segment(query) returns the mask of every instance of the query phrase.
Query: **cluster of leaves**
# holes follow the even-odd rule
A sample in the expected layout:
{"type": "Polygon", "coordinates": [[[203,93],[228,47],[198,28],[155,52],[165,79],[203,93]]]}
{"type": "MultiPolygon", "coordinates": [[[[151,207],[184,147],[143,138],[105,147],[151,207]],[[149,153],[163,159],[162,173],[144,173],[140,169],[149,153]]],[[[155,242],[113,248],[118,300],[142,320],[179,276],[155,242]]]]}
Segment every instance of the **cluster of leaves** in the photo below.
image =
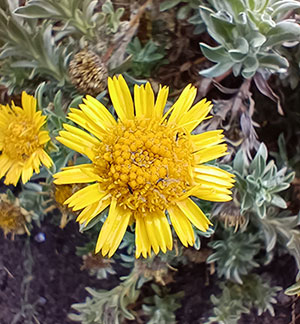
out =
{"type": "Polygon", "coordinates": [[[217,272],[219,277],[224,276],[227,280],[232,280],[243,285],[242,276],[247,275],[254,267],[258,267],[260,265],[253,259],[258,253],[260,249],[259,236],[249,233],[245,233],[241,232],[235,233],[231,230],[227,230],[222,233],[223,237],[219,240],[212,241],[209,245],[215,251],[207,258],[207,263],[217,262],[217,272]]]}
{"type": "MultiPolygon", "coordinates": [[[[123,262],[133,264],[133,267],[129,275],[121,278],[121,283],[111,290],[95,290],[91,288],[86,289],[92,297],[87,297],[85,303],[73,304],[72,308],[78,312],[69,314],[69,318],[77,322],[84,324],[109,323],[123,323],[125,319],[132,320],[136,319],[137,314],[134,310],[135,304],[140,296],[142,286],[146,283],[156,278],[155,264],[162,262],[154,258],[144,263],[140,261],[132,263],[133,259],[122,256],[123,262]]],[[[147,323],[152,324],[176,323],[174,313],[180,306],[177,300],[183,297],[183,293],[169,294],[168,290],[152,283],[151,288],[153,292],[152,296],[143,299],[142,311],[144,315],[147,319],[147,323]]]]}
{"type": "Polygon", "coordinates": [[[165,52],[163,48],[157,45],[150,39],[143,47],[140,41],[136,36],[129,44],[127,48],[127,52],[132,55],[131,74],[135,77],[150,77],[151,73],[152,73],[162,65],[167,63],[167,60],[164,59],[165,55],[165,52]]]}
{"type": "Polygon", "coordinates": [[[266,146],[262,142],[254,158],[248,167],[241,151],[238,152],[233,162],[233,168],[236,175],[238,192],[240,197],[241,207],[241,213],[243,214],[248,211],[252,211],[263,219],[266,215],[267,208],[272,205],[285,209],[287,206],[285,201],[278,193],[287,189],[294,178],[295,173],[287,170],[287,166],[278,171],[276,166],[273,160],[267,163],[268,154],[266,146]]]}
{"type": "Polygon", "coordinates": [[[277,47],[287,42],[298,41],[300,33],[300,28],[297,23],[288,19],[284,19],[284,15],[288,10],[300,8],[299,2],[293,0],[285,1],[278,0],[276,1],[268,0],[254,1],[248,0],[238,1],[230,0],[221,1],[210,0],[211,7],[205,6],[200,6],[200,13],[210,35],[220,45],[216,47],[212,47],[204,43],[200,44],[203,53],[208,59],[217,64],[211,68],[201,71],[202,76],[213,77],[221,75],[231,69],[235,76],[241,75],[245,78],[252,78],[258,69],[268,69],[274,71],[283,71],[287,69],[289,65],[287,59],[283,57],[277,47]]]}
{"type": "Polygon", "coordinates": [[[4,61],[1,65],[1,83],[8,87],[9,92],[18,91],[27,87],[32,88],[37,87],[38,83],[45,79],[52,82],[55,89],[59,88],[72,91],[68,74],[68,67],[72,55],[89,41],[95,46],[100,42],[99,37],[104,38],[117,31],[120,25],[120,19],[124,11],[121,7],[115,11],[111,1],[106,1],[102,7],[102,11],[96,10],[97,1],[60,1],[30,0],[23,7],[2,6],[6,9],[0,9],[1,24],[0,41],[1,46],[0,53],[0,59],[4,61]]]}
{"type": "Polygon", "coordinates": [[[216,322],[222,324],[237,324],[242,314],[248,314],[252,308],[256,308],[258,315],[260,315],[267,310],[273,317],[275,315],[273,305],[271,305],[276,303],[276,293],[282,289],[276,286],[271,287],[269,280],[264,279],[258,275],[252,274],[253,275],[244,276],[243,279],[244,284],[242,285],[230,282],[222,282],[218,285],[222,292],[219,296],[211,295],[211,300],[214,306],[214,315],[210,317],[206,323],[207,324],[216,322]]]}

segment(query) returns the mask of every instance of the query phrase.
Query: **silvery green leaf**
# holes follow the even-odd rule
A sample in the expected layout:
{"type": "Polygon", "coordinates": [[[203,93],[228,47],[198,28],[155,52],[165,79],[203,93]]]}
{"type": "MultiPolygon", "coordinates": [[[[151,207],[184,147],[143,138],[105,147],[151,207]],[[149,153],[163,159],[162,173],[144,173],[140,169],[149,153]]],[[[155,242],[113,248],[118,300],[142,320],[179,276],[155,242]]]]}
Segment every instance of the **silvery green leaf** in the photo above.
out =
{"type": "Polygon", "coordinates": [[[244,67],[242,70],[242,74],[245,78],[249,78],[255,75],[256,72],[259,67],[259,63],[256,57],[254,56],[247,56],[247,58],[243,61],[244,67]]]}
{"type": "Polygon", "coordinates": [[[228,50],[229,55],[231,60],[235,62],[236,63],[242,62],[246,57],[246,54],[241,53],[240,51],[235,49],[230,49],[232,50],[228,50]]]}
{"type": "Polygon", "coordinates": [[[282,14],[287,11],[296,9],[300,8],[300,4],[298,1],[288,0],[283,0],[281,1],[277,1],[272,5],[273,11],[271,15],[272,17],[276,17],[277,15],[282,14]]]}
{"type": "Polygon", "coordinates": [[[241,175],[245,174],[244,173],[245,167],[246,167],[245,162],[243,157],[243,153],[242,150],[239,150],[236,154],[236,155],[233,162],[233,169],[239,173],[241,175]]]}
{"type": "Polygon", "coordinates": [[[256,71],[257,70],[245,69],[243,70],[242,70],[241,74],[243,78],[248,79],[250,79],[255,75],[256,71]]]}
{"type": "Polygon", "coordinates": [[[102,11],[107,14],[112,14],[110,15],[114,14],[114,10],[112,2],[110,0],[106,0],[104,4],[102,6],[102,11]]]}
{"type": "MultiPolygon", "coordinates": [[[[94,1],[87,0],[89,1],[83,1],[82,7],[82,11],[83,13],[84,19],[91,20],[96,6],[97,6],[98,2],[97,0],[92,0],[94,1]]],[[[75,7],[76,8],[78,5],[75,7]]]]}
{"type": "Polygon", "coordinates": [[[232,68],[233,75],[236,77],[240,75],[243,64],[241,63],[235,63],[233,67],[232,68]]]}
{"type": "Polygon", "coordinates": [[[263,206],[263,205],[266,201],[265,193],[262,191],[260,191],[256,196],[256,198],[255,203],[257,207],[259,207],[263,206]]]}
{"type": "Polygon", "coordinates": [[[283,21],[278,23],[277,22],[276,26],[269,30],[270,31],[266,34],[267,40],[264,45],[264,46],[268,47],[267,46],[271,47],[275,45],[282,44],[282,43],[297,40],[299,41],[300,33],[300,27],[297,23],[289,21],[283,21]]]}
{"type": "Polygon", "coordinates": [[[268,152],[266,147],[264,143],[261,143],[257,152],[254,159],[253,160],[250,165],[250,172],[256,171],[255,170],[256,166],[257,168],[259,156],[261,156],[265,162],[267,160],[268,152]]]}
{"type": "Polygon", "coordinates": [[[226,40],[224,41],[230,41],[232,40],[234,36],[232,32],[235,27],[235,24],[231,22],[230,21],[216,15],[217,14],[212,14],[210,18],[211,18],[211,22],[214,30],[226,40]]]}
{"type": "Polygon", "coordinates": [[[216,47],[212,47],[204,43],[200,43],[200,47],[204,56],[213,62],[220,62],[225,63],[223,62],[228,62],[229,58],[226,49],[221,45],[216,47]]]}
{"type": "Polygon", "coordinates": [[[214,12],[210,9],[202,6],[200,6],[200,14],[202,19],[206,25],[208,30],[210,34],[215,40],[221,44],[225,44],[226,42],[230,43],[233,35],[232,34],[232,30],[234,27],[234,25],[227,21],[227,22],[223,19],[221,19],[216,16],[214,16],[214,12]],[[228,30],[225,29],[227,28],[228,30]]]}
{"type": "Polygon", "coordinates": [[[271,203],[276,206],[280,208],[285,209],[287,208],[287,205],[285,201],[281,196],[277,195],[273,195],[272,198],[272,199],[271,203]]]}
{"type": "Polygon", "coordinates": [[[270,190],[269,192],[273,194],[279,192],[283,191],[289,188],[290,186],[290,184],[288,183],[282,183],[278,184],[275,188],[270,190]]]}
{"type": "Polygon", "coordinates": [[[211,78],[216,77],[222,75],[232,68],[232,67],[234,64],[234,62],[226,62],[224,63],[218,63],[212,67],[204,70],[200,71],[200,75],[211,78]]]}
{"type": "Polygon", "coordinates": [[[253,201],[251,195],[247,193],[245,193],[245,194],[242,198],[241,207],[241,211],[243,212],[249,210],[253,205],[253,201]]]}
{"type": "Polygon", "coordinates": [[[300,295],[300,280],[297,281],[299,282],[297,282],[285,290],[285,294],[290,295],[288,296],[296,295],[300,295]]]}
{"type": "Polygon", "coordinates": [[[266,206],[264,203],[263,205],[259,207],[257,205],[256,210],[257,212],[259,217],[262,218],[264,218],[266,215],[266,206]]]}
{"type": "Polygon", "coordinates": [[[257,31],[251,31],[247,36],[247,38],[251,47],[257,48],[262,46],[266,41],[267,39],[264,35],[257,31]]]}
{"type": "Polygon", "coordinates": [[[22,67],[27,68],[36,68],[37,66],[37,62],[33,61],[21,60],[17,61],[16,61],[12,63],[11,62],[11,67],[15,67],[22,68],[22,67]]]}
{"type": "Polygon", "coordinates": [[[57,9],[50,4],[45,1],[29,1],[27,5],[17,8],[14,12],[15,15],[30,19],[35,18],[52,18],[55,16],[60,16],[60,12],[56,10],[57,9]]]}
{"type": "Polygon", "coordinates": [[[263,13],[260,17],[263,23],[264,23],[270,27],[270,28],[274,28],[276,25],[275,21],[274,21],[270,15],[265,12],[266,13],[263,13]]]}
{"type": "Polygon", "coordinates": [[[235,40],[234,41],[234,46],[236,50],[243,54],[247,54],[249,50],[249,45],[247,39],[243,37],[239,37],[235,40]]]}
{"type": "Polygon", "coordinates": [[[286,70],[289,66],[289,64],[286,58],[283,57],[278,54],[260,54],[258,57],[259,62],[262,67],[274,70],[277,72],[281,72],[286,71],[286,70]]]}
{"type": "Polygon", "coordinates": [[[295,172],[290,172],[285,178],[285,182],[289,183],[292,182],[295,177],[295,172]]]}

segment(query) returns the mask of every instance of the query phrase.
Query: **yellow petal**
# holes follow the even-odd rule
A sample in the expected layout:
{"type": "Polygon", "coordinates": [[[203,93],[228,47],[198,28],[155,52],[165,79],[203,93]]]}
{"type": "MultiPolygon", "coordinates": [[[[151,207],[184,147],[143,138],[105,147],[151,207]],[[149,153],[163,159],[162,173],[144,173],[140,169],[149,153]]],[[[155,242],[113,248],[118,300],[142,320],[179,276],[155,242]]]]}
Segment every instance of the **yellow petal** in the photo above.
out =
{"type": "Polygon", "coordinates": [[[92,149],[91,147],[87,147],[79,143],[79,138],[75,137],[74,135],[69,133],[65,131],[61,131],[60,133],[59,131],[60,136],[56,137],[56,140],[73,150],[74,150],[82,154],[82,155],[86,155],[88,157],[92,160],[94,159],[95,153],[92,149]]]}
{"type": "Polygon", "coordinates": [[[209,224],[213,225],[211,223],[202,211],[191,199],[188,198],[182,201],[179,201],[176,203],[179,208],[195,227],[204,232],[206,232],[209,227],[209,224]]]}
{"type": "Polygon", "coordinates": [[[42,145],[43,145],[49,141],[50,139],[49,132],[47,131],[40,131],[38,135],[39,140],[39,144],[42,145]]]}
{"type": "Polygon", "coordinates": [[[108,216],[101,229],[97,242],[96,246],[95,253],[98,253],[101,249],[104,257],[108,252],[110,258],[118,247],[124,235],[129,222],[132,213],[128,210],[126,210],[119,206],[117,206],[117,202],[115,198],[112,198],[108,216]]]}
{"type": "Polygon", "coordinates": [[[48,168],[50,168],[52,166],[53,162],[52,160],[46,152],[42,149],[38,149],[36,152],[36,153],[38,156],[43,165],[44,165],[48,168]]]}
{"type": "Polygon", "coordinates": [[[87,226],[89,222],[104,210],[110,203],[110,199],[107,199],[105,196],[102,200],[94,202],[94,203],[84,208],[80,214],[78,216],[76,220],[79,224],[83,224],[84,222],[84,226],[87,226]]]}
{"type": "Polygon", "coordinates": [[[134,110],[133,103],[129,88],[128,87],[122,75],[121,76],[120,74],[118,79],[115,75],[112,80],[112,78],[108,78],[108,88],[112,103],[115,110],[120,120],[124,121],[130,119],[134,119],[134,110]]]}
{"type": "Polygon", "coordinates": [[[155,110],[155,115],[157,119],[161,119],[163,115],[164,108],[165,108],[168,96],[169,90],[169,88],[165,86],[161,88],[161,85],[158,93],[155,105],[154,112],[155,110]]]}
{"type": "Polygon", "coordinates": [[[110,248],[108,256],[110,258],[115,252],[119,246],[123,238],[125,233],[128,226],[131,215],[131,212],[127,210],[123,215],[120,215],[120,219],[118,220],[117,225],[118,225],[116,229],[113,233],[110,243],[110,248]]]}
{"type": "Polygon", "coordinates": [[[97,124],[92,120],[82,111],[78,109],[71,108],[69,113],[68,115],[68,119],[69,119],[88,131],[97,137],[97,138],[102,139],[107,134],[102,124],[97,124]]]}
{"type": "Polygon", "coordinates": [[[184,246],[188,247],[188,245],[194,245],[195,240],[194,233],[193,229],[190,222],[183,212],[176,206],[171,206],[173,207],[168,207],[168,214],[169,212],[171,222],[174,228],[177,235],[184,246]]]}
{"type": "Polygon", "coordinates": [[[11,166],[12,166],[13,162],[14,161],[11,161],[9,157],[3,154],[1,155],[0,156],[0,178],[2,178],[6,173],[11,166]]]}
{"type": "Polygon", "coordinates": [[[228,154],[227,151],[227,145],[225,144],[221,144],[213,146],[197,151],[194,155],[196,164],[201,164],[218,158],[228,154]]]}
{"type": "Polygon", "coordinates": [[[82,144],[91,148],[95,145],[98,145],[100,141],[86,132],[82,130],[77,127],[72,126],[68,124],[63,124],[63,128],[76,137],[76,139],[78,142],[81,138],[81,142],[82,144]]]}
{"type": "Polygon", "coordinates": [[[212,187],[211,185],[207,185],[199,184],[192,188],[188,193],[188,194],[199,198],[204,200],[218,202],[224,202],[232,200],[231,191],[224,188],[219,187],[221,188],[212,187]]]}
{"type": "Polygon", "coordinates": [[[36,100],[33,96],[29,95],[24,91],[23,90],[21,99],[22,103],[23,110],[27,113],[25,114],[31,118],[33,117],[35,112],[36,112],[36,100]]]}
{"type": "Polygon", "coordinates": [[[69,167],[64,168],[63,171],[57,173],[52,176],[57,180],[54,180],[54,183],[59,185],[60,184],[84,183],[88,183],[93,182],[99,180],[99,176],[98,175],[94,173],[94,167],[90,164],[84,164],[80,165],[69,167]]]}
{"type": "Polygon", "coordinates": [[[141,253],[145,259],[146,258],[148,253],[150,257],[151,251],[151,244],[148,238],[148,236],[145,223],[144,221],[144,217],[137,217],[136,220],[135,238],[136,248],[136,258],[140,257],[141,253]]]}
{"type": "Polygon", "coordinates": [[[171,114],[169,118],[169,123],[173,122],[177,123],[181,116],[185,114],[189,109],[191,107],[194,100],[196,96],[197,90],[195,87],[190,84],[189,85],[185,87],[185,88],[177,100],[167,113],[171,112],[171,114]]]}
{"type": "Polygon", "coordinates": [[[30,179],[33,174],[33,160],[34,156],[32,155],[26,162],[23,167],[21,177],[23,184],[27,183],[29,179],[30,179]]]}
{"type": "Polygon", "coordinates": [[[209,147],[222,143],[224,140],[223,130],[216,130],[212,131],[208,131],[200,134],[194,135],[193,134],[190,138],[192,142],[194,149],[194,151],[196,151],[209,147]]]}
{"type": "Polygon", "coordinates": [[[93,111],[106,127],[111,127],[116,125],[117,123],[113,116],[111,114],[108,110],[103,104],[93,97],[89,95],[87,95],[85,100],[84,98],[83,101],[87,107],[88,107],[93,111]]]}
{"type": "Polygon", "coordinates": [[[144,85],[140,85],[142,86],[135,85],[134,90],[134,95],[135,109],[136,117],[143,117],[150,118],[153,116],[154,112],[154,94],[152,89],[150,83],[146,83],[145,88],[144,85]]]}
{"type": "Polygon", "coordinates": [[[190,132],[197,126],[202,122],[209,112],[211,110],[212,106],[210,101],[206,102],[206,99],[203,99],[195,105],[187,112],[181,115],[177,122],[179,126],[183,127],[187,130],[186,131],[190,132]]]}
{"type": "Polygon", "coordinates": [[[88,186],[78,191],[65,201],[64,204],[66,204],[75,211],[83,208],[95,202],[103,199],[107,194],[106,192],[101,190],[100,185],[97,183],[88,186]]]}
{"type": "Polygon", "coordinates": [[[156,229],[152,215],[149,215],[145,217],[145,223],[149,241],[150,241],[152,247],[155,254],[158,254],[160,245],[159,244],[156,234],[156,229]]]}
{"type": "Polygon", "coordinates": [[[7,185],[11,184],[15,186],[16,186],[20,178],[22,171],[22,164],[17,162],[13,164],[12,164],[11,168],[8,171],[5,178],[4,184],[7,185]]]}

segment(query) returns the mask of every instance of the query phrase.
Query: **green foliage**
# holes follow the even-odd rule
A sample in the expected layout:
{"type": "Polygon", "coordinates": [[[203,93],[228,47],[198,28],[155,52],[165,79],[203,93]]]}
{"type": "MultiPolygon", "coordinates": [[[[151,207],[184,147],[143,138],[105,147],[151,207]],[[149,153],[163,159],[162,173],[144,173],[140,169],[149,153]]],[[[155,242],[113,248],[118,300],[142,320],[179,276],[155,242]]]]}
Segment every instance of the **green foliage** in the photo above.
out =
{"type": "Polygon", "coordinates": [[[258,219],[257,222],[261,230],[262,230],[266,246],[267,253],[271,252],[275,247],[277,240],[283,245],[287,247],[294,255],[299,266],[300,266],[300,241],[299,230],[296,229],[300,223],[300,213],[297,215],[291,216],[289,211],[284,211],[279,214],[277,208],[269,208],[268,212],[266,217],[262,219],[258,219]]]}
{"type": "Polygon", "coordinates": [[[289,287],[285,290],[285,294],[290,295],[288,296],[296,295],[300,296],[300,272],[299,272],[296,279],[296,283],[289,287]]]}
{"type": "Polygon", "coordinates": [[[248,211],[252,211],[262,218],[266,216],[267,207],[272,205],[281,208],[286,208],[286,202],[278,193],[287,189],[294,177],[294,172],[288,171],[286,167],[278,170],[273,160],[267,163],[268,152],[266,147],[262,142],[252,162],[247,166],[241,150],[237,153],[233,163],[233,168],[236,175],[237,184],[236,185],[239,194],[241,206],[241,212],[244,213],[248,211]]]}
{"type": "Polygon", "coordinates": [[[178,300],[184,296],[184,292],[179,292],[175,294],[167,294],[167,290],[159,287],[159,286],[152,284],[151,286],[155,293],[155,295],[144,299],[144,303],[142,306],[143,311],[149,318],[146,324],[175,324],[176,322],[175,315],[175,311],[181,306],[178,300]]]}
{"type": "Polygon", "coordinates": [[[164,59],[165,55],[165,51],[161,47],[157,45],[151,40],[148,41],[144,47],[136,36],[129,44],[127,48],[127,52],[132,55],[132,63],[131,68],[132,74],[136,77],[142,76],[144,77],[148,77],[157,69],[164,64],[168,61],[164,59]]]}
{"type": "Polygon", "coordinates": [[[244,78],[252,78],[258,69],[262,68],[277,72],[286,71],[289,65],[287,59],[276,49],[285,42],[294,41],[299,41],[300,31],[300,27],[296,22],[282,17],[287,11],[300,8],[299,2],[292,0],[287,1],[277,0],[256,1],[246,0],[239,1],[231,0],[218,1],[214,0],[210,0],[211,8],[207,6],[201,6],[200,9],[201,16],[211,37],[220,45],[216,47],[212,47],[204,43],[199,43],[203,53],[208,59],[217,64],[211,68],[199,72],[204,76],[209,77],[215,77],[223,74],[232,68],[233,73],[236,77],[241,74],[244,78]]]}
{"type": "Polygon", "coordinates": [[[227,279],[229,279],[241,284],[243,283],[242,278],[243,275],[247,275],[254,267],[258,267],[258,263],[253,260],[260,250],[259,237],[250,233],[242,232],[234,233],[232,229],[223,230],[222,239],[210,242],[209,245],[214,251],[207,259],[207,263],[212,263],[216,261],[218,277],[224,276],[227,279]]]}
{"type": "Polygon", "coordinates": [[[99,1],[83,0],[85,1],[75,0],[71,1],[67,0],[55,1],[57,0],[29,0],[26,5],[18,8],[14,12],[15,14],[26,19],[47,19],[63,23],[63,25],[57,33],[57,38],[60,38],[69,35],[80,37],[83,36],[90,40],[94,40],[102,25],[107,25],[107,33],[111,32],[115,33],[119,26],[121,17],[124,11],[123,7],[115,11],[111,1],[106,1],[102,7],[102,12],[94,12],[99,1]]]}
{"type": "Polygon", "coordinates": [[[180,4],[182,4],[176,13],[177,20],[178,19],[182,20],[184,19],[188,19],[188,22],[196,26],[195,27],[194,34],[199,34],[205,31],[205,26],[201,17],[198,9],[199,7],[203,2],[200,0],[165,0],[167,1],[163,1],[160,5],[160,11],[165,11],[173,8],[180,4]]]}
{"type": "Polygon", "coordinates": [[[19,86],[23,85],[23,77],[28,77],[29,80],[33,80],[42,75],[49,80],[55,80],[58,87],[64,86],[68,81],[67,70],[67,66],[71,50],[72,41],[68,45],[56,44],[53,35],[53,26],[45,21],[40,25],[36,19],[29,22],[21,19],[17,19],[14,15],[10,15],[0,9],[0,41],[4,43],[0,51],[0,59],[4,61],[1,67],[1,73],[2,75],[1,82],[10,88],[11,93],[14,89],[14,80],[18,80],[17,85],[19,86]]]}
{"type": "Polygon", "coordinates": [[[135,303],[140,294],[140,290],[136,288],[138,281],[140,278],[138,274],[133,272],[128,276],[123,278],[123,282],[111,290],[108,291],[102,290],[97,291],[91,288],[86,288],[89,293],[92,297],[87,297],[85,303],[75,304],[71,306],[80,314],[69,314],[70,319],[76,322],[80,322],[83,324],[102,324],[116,323],[114,324],[122,323],[125,319],[134,320],[135,318],[133,314],[128,309],[128,305],[135,303]]]}
{"type": "Polygon", "coordinates": [[[279,286],[271,287],[269,281],[264,279],[258,275],[253,274],[243,277],[243,285],[236,284],[231,282],[221,282],[220,287],[222,294],[218,296],[212,295],[211,300],[214,305],[214,316],[210,317],[206,324],[212,323],[227,324],[236,324],[243,313],[245,314],[250,313],[251,308],[255,308],[259,316],[264,312],[267,311],[274,317],[274,312],[273,305],[276,301],[275,297],[277,292],[282,289],[279,286]]]}

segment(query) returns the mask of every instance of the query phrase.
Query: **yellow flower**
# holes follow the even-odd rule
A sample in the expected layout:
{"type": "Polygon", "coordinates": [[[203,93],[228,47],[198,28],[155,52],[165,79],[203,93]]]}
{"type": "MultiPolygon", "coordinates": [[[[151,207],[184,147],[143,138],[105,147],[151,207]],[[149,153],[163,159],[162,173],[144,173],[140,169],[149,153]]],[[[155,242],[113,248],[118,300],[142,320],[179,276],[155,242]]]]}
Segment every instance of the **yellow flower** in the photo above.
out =
{"type": "Polygon", "coordinates": [[[103,255],[112,256],[118,247],[125,233],[127,227],[133,220],[136,224],[136,257],[150,255],[152,249],[156,254],[161,250],[172,249],[172,235],[166,212],[182,244],[186,246],[194,244],[195,239],[192,225],[205,232],[211,223],[190,196],[212,201],[229,201],[231,192],[228,188],[233,186],[233,175],[216,167],[202,164],[225,155],[227,147],[223,142],[222,130],[210,131],[196,135],[190,133],[206,117],[212,106],[204,99],[191,107],[196,95],[196,88],[188,85],[171,108],[164,114],[168,93],[167,86],[160,89],[155,103],[154,93],[149,83],[134,88],[134,104],[127,84],[123,77],[108,79],[108,88],[114,108],[119,118],[117,122],[101,103],[91,96],[86,96],[83,104],[79,105],[80,109],[71,109],[68,118],[88,131],[88,133],[76,127],[66,124],[57,139],[63,144],[89,158],[93,163],[67,167],[55,175],[55,184],[84,183],[93,183],[72,195],[65,203],[75,210],[83,209],[76,220],[81,224],[86,225],[109,205],[109,212],[99,235],[96,247],[96,253],[101,250],[103,255]]]}
{"type": "Polygon", "coordinates": [[[41,115],[41,111],[36,112],[36,99],[24,92],[22,94],[22,108],[17,106],[12,102],[11,107],[8,105],[4,106],[0,104],[0,178],[6,175],[4,183],[7,185],[11,184],[16,185],[21,177],[24,184],[30,179],[34,171],[39,174],[41,163],[49,168],[52,164],[52,160],[44,150],[44,146],[50,139],[48,131],[39,129],[46,123],[46,117],[41,115]]]}

